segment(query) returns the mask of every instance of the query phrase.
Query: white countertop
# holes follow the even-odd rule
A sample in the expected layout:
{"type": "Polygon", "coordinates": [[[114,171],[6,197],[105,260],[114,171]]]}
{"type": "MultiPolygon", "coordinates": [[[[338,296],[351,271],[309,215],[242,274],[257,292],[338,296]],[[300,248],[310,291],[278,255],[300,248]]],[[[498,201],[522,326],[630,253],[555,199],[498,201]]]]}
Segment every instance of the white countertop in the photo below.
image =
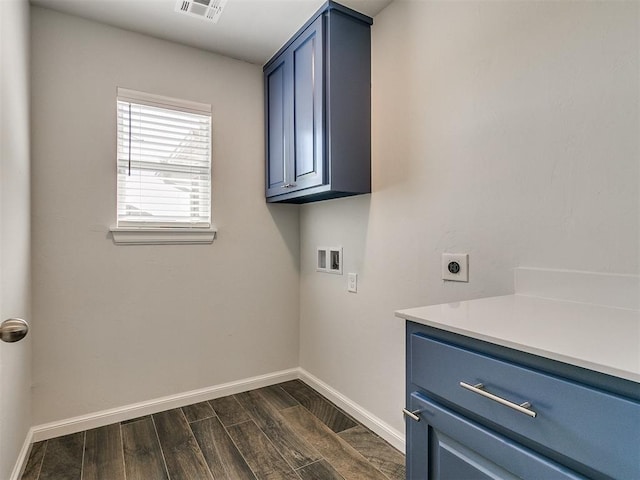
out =
{"type": "Polygon", "coordinates": [[[554,300],[516,294],[511,295],[414,308],[396,312],[396,316],[407,320],[540,356],[600,372],[640,383],[640,312],[636,310],[598,306],[568,301],[554,300]]]}

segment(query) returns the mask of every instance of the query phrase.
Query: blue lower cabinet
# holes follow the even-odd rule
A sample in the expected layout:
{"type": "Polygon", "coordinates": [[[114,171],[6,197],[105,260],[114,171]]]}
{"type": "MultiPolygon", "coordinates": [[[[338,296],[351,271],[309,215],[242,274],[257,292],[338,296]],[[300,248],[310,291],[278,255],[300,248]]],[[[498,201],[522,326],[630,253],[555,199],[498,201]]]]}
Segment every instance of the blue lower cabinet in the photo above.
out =
{"type": "Polygon", "coordinates": [[[602,374],[408,321],[406,342],[407,352],[406,409],[413,414],[407,414],[407,480],[525,479],[540,480],[586,478],[596,480],[640,480],[640,384],[602,374]]]}
{"type": "Polygon", "coordinates": [[[407,480],[427,479],[432,480],[499,479],[564,480],[586,478],[502,436],[459,415],[418,393],[413,393],[411,397],[410,408],[418,415],[419,421],[407,418],[407,436],[410,446],[407,458],[407,480]]]}

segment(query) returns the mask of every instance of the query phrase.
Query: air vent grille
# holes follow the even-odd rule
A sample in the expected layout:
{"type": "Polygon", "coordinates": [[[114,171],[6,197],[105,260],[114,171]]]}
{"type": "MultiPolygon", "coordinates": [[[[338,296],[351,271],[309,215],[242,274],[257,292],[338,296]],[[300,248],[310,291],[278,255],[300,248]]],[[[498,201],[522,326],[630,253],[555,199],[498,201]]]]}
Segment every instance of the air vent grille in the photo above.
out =
{"type": "Polygon", "coordinates": [[[175,9],[178,12],[203,19],[215,23],[218,21],[227,2],[227,0],[178,0],[175,9]]]}

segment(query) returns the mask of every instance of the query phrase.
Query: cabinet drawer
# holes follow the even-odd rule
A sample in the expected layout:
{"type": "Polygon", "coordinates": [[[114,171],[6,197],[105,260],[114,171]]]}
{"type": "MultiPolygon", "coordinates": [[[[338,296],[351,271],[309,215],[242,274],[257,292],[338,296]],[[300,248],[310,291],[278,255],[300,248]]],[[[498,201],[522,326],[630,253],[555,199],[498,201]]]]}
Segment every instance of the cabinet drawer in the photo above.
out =
{"type": "Polygon", "coordinates": [[[430,338],[421,334],[413,333],[410,338],[410,382],[434,398],[476,420],[547,453],[551,452],[584,466],[586,471],[595,476],[609,476],[615,478],[640,478],[640,404],[636,402],[583,385],[430,338]],[[516,404],[531,403],[529,409],[537,414],[533,418],[497,401],[462,387],[461,382],[471,385],[482,384],[485,391],[516,404]]]}

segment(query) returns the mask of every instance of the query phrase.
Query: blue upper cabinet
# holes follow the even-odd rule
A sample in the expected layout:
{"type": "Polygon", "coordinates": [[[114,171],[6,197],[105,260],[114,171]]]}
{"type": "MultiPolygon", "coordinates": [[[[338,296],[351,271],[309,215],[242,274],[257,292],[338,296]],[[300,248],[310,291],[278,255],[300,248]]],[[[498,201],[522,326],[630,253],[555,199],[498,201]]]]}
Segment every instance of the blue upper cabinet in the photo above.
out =
{"type": "Polygon", "coordinates": [[[372,19],[333,2],[329,2],[264,66],[266,141],[266,197],[269,202],[304,203],[371,192],[370,143],[370,69],[370,29],[372,19]]]}

